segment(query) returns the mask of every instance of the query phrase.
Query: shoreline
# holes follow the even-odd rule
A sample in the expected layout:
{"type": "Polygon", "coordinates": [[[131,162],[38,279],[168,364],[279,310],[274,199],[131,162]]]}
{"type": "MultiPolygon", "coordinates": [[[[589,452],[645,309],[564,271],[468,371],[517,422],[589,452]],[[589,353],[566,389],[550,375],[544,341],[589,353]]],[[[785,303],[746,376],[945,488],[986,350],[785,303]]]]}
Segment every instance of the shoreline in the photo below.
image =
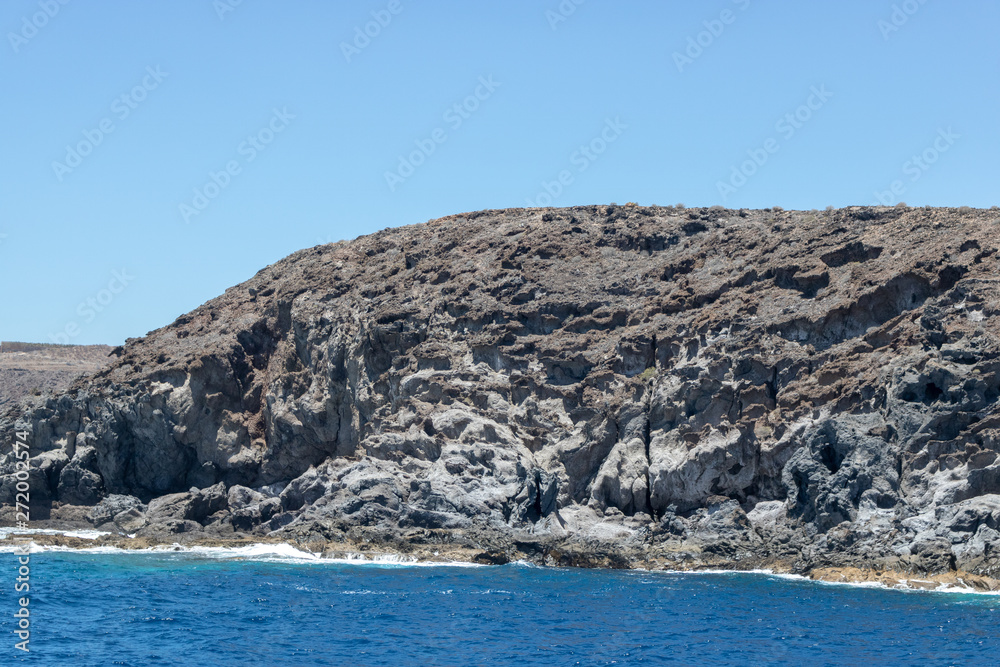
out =
{"type": "Polygon", "coordinates": [[[556,562],[550,556],[495,562],[482,550],[443,544],[434,548],[416,547],[409,553],[385,549],[369,543],[341,542],[310,542],[262,536],[223,539],[202,537],[183,543],[120,535],[95,530],[67,529],[32,529],[0,528],[0,553],[14,553],[13,536],[31,536],[32,553],[126,554],[131,553],[212,555],[219,558],[300,563],[364,565],[406,567],[484,567],[492,565],[518,564],[531,567],[639,571],[667,574],[751,574],[791,579],[829,585],[839,585],[901,591],[985,595],[1000,595],[1000,580],[961,571],[930,574],[912,574],[889,569],[870,569],[854,567],[814,567],[803,573],[795,572],[788,562],[761,563],[762,567],[746,568],[745,563],[713,564],[673,562],[667,563],[662,558],[638,559],[625,567],[586,563],[577,559],[573,565],[556,562]]]}

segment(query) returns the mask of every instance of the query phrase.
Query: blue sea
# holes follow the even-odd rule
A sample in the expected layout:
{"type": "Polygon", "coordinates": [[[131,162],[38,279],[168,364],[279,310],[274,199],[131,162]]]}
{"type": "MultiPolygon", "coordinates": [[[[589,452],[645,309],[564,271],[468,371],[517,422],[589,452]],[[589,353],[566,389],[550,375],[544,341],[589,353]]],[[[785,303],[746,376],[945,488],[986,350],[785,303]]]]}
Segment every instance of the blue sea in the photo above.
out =
{"type": "Polygon", "coordinates": [[[0,552],[0,576],[7,570],[11,583],[2,587],[2,664],[164,666],[190,665],[291,666],[657,665],[993,665],[1000,663],[1000,597],[965,593],[922,592],[817,583],[801,579],[749,573],[681,573],[543,568],[522,564],[499,566],[430,565],[311,560],[273,554],[205,549],[186,552],[43,552],[31,554],[30,654],[14,649],[16,555],[0,552]]]}

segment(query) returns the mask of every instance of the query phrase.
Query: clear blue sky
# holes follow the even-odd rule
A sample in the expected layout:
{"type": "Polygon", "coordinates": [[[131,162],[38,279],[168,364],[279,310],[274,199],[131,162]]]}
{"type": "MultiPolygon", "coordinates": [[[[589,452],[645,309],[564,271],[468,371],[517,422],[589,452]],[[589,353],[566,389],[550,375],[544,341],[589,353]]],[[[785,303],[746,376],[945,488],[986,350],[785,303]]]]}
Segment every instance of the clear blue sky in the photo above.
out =
{"type": "Polygon", "coordinates": [[[0,171],[0,339],[115,344],[159,327],[297,249],[459,212],[549,202],[559,206],[613,202],[803,208],[875,203],[878,192],[890,203],[989,206],[999,203],[1000,6],[985,0],[848,0],[822,3],[715,0],[704,2],[615,2],[559,0],[341,2],[256,0],[114,1],[5,0],[0,6],[1,159],[0,171]]]}

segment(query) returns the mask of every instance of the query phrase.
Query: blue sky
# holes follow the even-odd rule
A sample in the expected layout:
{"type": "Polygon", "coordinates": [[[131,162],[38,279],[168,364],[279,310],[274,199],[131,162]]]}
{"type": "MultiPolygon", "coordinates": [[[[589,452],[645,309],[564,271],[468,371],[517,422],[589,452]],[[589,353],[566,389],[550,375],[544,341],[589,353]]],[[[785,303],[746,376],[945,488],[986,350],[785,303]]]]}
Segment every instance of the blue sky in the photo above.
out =
{"type": "Polygon", "coordinates": [[[162,2],[7,0],[0,5],[0,84],[6,95],[0,110],[0,339],[115,344],[161,326],[295,250],[464,211],[545,204],[561,206],[616,202],[812,209],[875,202],[986,207],[1000,203],[998,194],[1000,6],[990,1],[852,0],[804,3],[720,0],[694,3],[575,0],[473,2],[212,0],[162,2]]]}

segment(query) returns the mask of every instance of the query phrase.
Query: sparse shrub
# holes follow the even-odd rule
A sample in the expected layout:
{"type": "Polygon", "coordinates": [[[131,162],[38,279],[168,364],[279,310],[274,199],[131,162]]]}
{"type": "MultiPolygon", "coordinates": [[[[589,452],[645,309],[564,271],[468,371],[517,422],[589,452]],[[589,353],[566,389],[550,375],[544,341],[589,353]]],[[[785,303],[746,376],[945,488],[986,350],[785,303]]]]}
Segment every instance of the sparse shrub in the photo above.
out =
{"type": "Polygon", "coordinates": [[[638,207],[638,204],[635,202],[628,202],[624,205],[627,207],[638,207]]]}
{"type": "Polygon", "coordinates": [[[679,210],[683,210],[686,208],[684,204],[683,203],[679,203],[675,205],[675,208],[679,210]]]}
{"type": "Polygon", "coordinates": [[[972,208],[968,206],[960,206],[957,211],[961,214],[968,214],[972,212],[972,208]]]}
{"type": "Polygon", "coordinates": [[[908,206],[906,203],[901,201],[894,206],[897,208],[908,208],[908,206]]]}
{"type": "Polygon", "coordinates": [[[45,351],[69,349],[77,346],[72,345],[47,343],[28,343],[20,342],[4,341],[0,343],[0,352],[26,352],[45,351]]]}
{"type": "Polygon", "coordinates": [[[652,367],[647,368],[640,374],[639,378],[643,381],[647,381],[657,375],[657,370],[655,366],[650,366],[652,367]]]}
{"type": "Polygon", "coordinates": [[[835,210],[833,206],[832,205],[828,205],[825,209],[827,212],[831,212],[835,210]]]}
{"type": "Polygon", "coordinates": [[[714,205],[709,208],[709,211],[713,212],[718,213],[724,212],[726,210],[724,206],[718,205],[714,205]]]}
{"type": "Polygon", "coordinates": [[[784,209],[780,206],[775,206],[771,208],[773,212],[782,212],[784,209]]]}

